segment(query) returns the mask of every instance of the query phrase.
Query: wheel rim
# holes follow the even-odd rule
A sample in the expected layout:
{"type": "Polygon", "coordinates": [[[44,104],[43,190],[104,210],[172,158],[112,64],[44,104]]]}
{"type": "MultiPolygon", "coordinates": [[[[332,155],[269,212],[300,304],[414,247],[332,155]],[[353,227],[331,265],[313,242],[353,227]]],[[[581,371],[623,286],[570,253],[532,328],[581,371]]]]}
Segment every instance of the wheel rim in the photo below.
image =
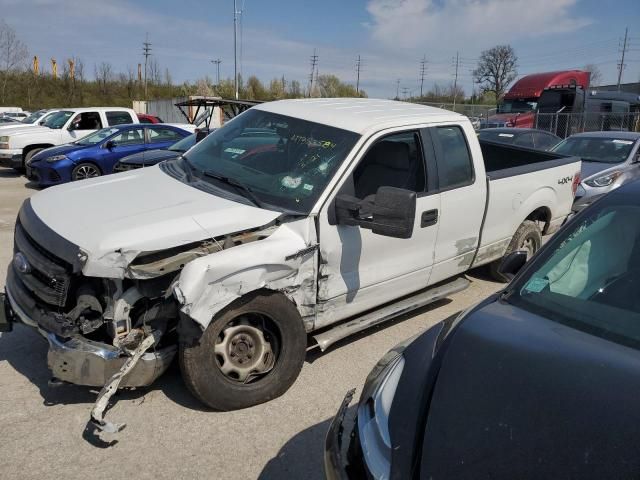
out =
{"type": "Polygon", "coordinates": [[[76,169],[75,178],[77,180],[82,180],[84,179],[98,177],[100,174],[97,169],[97,168],[91,165],[82,165],[76,169]]]}
{"type": "Polygon", "coordinates": [[[217,366],[224,375],[232,381],[244,384],[251,382],[270,372],[275,366],[277,354],[277,338],[267,326],[273,323],[259,314],[253,314],[240,317],[225,326],[218,337],[214,349],[217,366]]]}
{"type": "Polygon", "coordinates": [[[524,239],[519,249],[526,252],[527,254],[527,260],[529,260],[536,252],[538,248],[537,247],[537,243],[534,238],[529,237],[524,239]]]}

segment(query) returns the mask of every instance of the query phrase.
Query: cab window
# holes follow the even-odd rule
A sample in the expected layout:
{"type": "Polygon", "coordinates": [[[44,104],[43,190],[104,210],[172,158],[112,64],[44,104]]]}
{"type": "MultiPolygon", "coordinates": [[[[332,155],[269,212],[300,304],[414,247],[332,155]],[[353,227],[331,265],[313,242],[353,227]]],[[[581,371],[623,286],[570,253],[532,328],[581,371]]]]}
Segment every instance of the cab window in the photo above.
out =
{"type": "Polygon", "coordinates": [[[457,126],[447,126],[443,127],[437,127],[432,129],[432,137],[438,153],[438,166],[439,190],[446,190],[460,187],[472,184],[475,179],[472,160],[468,147],[465,136],[461,128],[457,126]]]}
{"type": "Polygon", "coordinates": [[[127,124],[134,123],[133,119],[129,112],[123,111],[107,111],[106,114],[107,121],[110,126],[122,124],[127,124]]]}
{"type": "Polygon", "coordinates": [[[95,130],[103,128],[102,122],[100,116],[98,112],[83,112],[76,115],[71,124],[72,130],[95,130]]]}

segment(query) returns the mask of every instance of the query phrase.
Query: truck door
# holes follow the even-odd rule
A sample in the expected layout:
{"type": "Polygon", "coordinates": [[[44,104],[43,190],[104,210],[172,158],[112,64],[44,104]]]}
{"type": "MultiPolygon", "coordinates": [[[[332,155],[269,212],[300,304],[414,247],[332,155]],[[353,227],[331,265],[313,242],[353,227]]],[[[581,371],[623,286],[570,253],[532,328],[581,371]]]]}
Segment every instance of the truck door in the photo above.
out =
{"type": "Polygon", "coordinates": [[[335,322],[426,287],[428,283],[439,224],[440,197],[434,190],[435,173],[428,165],[434,161],[433,149],[429,138],[425,138],[420,130],[414,129],[379,135],[370,140],[340,185],[326,203],[319,216],[320,262],[318,288],[319,304],[316,327],[335,322]],[[352,226],[336,225],[333,213],[335,196],[340,193],[346,193],[362,199],[375,194],[380,186],[392,186],[417,191],[417,205],[413,236],[409,239],[399,239],[373,234],[370,230],[352,226]]]}

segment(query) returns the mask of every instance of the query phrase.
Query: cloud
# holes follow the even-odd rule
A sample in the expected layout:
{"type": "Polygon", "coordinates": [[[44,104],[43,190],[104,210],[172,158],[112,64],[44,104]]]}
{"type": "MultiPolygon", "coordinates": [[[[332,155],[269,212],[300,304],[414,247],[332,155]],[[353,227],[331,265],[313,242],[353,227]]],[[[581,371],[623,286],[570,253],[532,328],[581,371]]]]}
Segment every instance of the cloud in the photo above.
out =
{"type": "Polygon", "coordinates": [[[382,48],[395,49],[450,51],[457,49],[475,50],[480,46],[485,48],[496,43],[508,43],[513,40],[544,35],[572,32],[593,23],[588,18],[575,16],[571,11],[579,0],[481,0],[368,0],[367,9],[372,18],[369,28],[372,37],[382,48]]]}

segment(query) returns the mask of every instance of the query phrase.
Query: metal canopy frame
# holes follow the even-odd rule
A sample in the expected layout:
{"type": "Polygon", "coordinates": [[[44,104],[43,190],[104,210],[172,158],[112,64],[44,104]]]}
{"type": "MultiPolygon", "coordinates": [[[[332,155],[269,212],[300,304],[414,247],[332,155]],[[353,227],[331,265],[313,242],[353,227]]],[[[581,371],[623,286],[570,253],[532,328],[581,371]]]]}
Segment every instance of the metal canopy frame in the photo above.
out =
{"type": "Polygon", "coordinates": [[[176,103],[175,105],[186,119],[188,123],[192,123],[200,117],[200,115],[210,109],[209,114],[205,120],[206,128],[209,130],[215,107],[220,107],[223,112],[225,120],[229,120],[252,107],[263,102],[255,100],[237,100],[207,97],[197,97],[185,101],[176,103]],[[189,118],[188,109],[193,107],[197,108],[193,116],[193,121],[189,118]]]}

